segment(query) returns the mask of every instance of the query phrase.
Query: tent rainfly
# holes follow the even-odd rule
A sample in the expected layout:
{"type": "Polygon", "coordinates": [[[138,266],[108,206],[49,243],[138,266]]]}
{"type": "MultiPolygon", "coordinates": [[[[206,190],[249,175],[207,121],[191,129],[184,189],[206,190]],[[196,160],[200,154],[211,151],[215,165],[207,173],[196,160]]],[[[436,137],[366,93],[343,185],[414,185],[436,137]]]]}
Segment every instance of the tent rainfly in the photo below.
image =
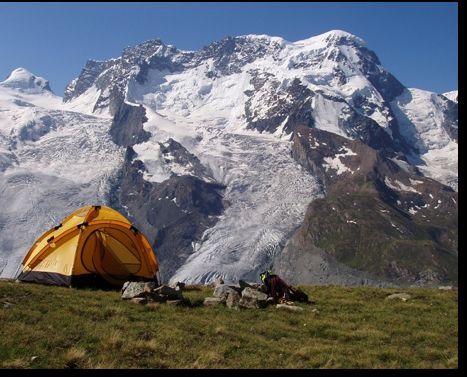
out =
{"type": "Polygon", "coordinates": [[[115,210],[105,206],[86,206],[76,210],[63,220],[62,223],[49,230],[36,240],[23,260],[18,280],[23,281],[64,286],[121,286],[126,281],[155,281],[158,270],[158,263],[154,252],[146,237],[131,224],[128,219],[115,210]]]}

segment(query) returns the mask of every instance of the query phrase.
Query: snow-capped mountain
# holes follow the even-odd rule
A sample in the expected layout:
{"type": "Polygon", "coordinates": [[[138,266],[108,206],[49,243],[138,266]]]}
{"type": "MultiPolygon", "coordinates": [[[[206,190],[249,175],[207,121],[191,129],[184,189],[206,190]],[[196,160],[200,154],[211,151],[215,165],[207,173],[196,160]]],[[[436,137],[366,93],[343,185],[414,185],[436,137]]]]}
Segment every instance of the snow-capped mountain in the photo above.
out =
{"type": "Polygon", "coordinates": [[[454,102],[458,103],[458,90],[454,90],[449,92],[443,93],[444,96],[454,102]]]}
{"type": "MultiPolygon", "coordinates": [[[[121,57],[105,61],[88,60],[80,75],[67,86],[62,102],[44,87],[31,95],[22,89],[33,75],[14,73],[0,85],[0,123],[2,155],[2,206],[7,209],[3,215],[0,239],[4,270],[1,276],[10,276],[31,242],[48,227],[31,220],[32,213],[53,215],[52,223],[75,208],[77,203],[104,202],[126,213],[154,242],[164,281],[208,282],[215,278],[256,280],[259,272],[273,265],[287,274],[305,260],[309,263],[326,263],[327,270],[300,271],[303,281],[356,283],[378,281],[422,284],[419,272],[432,271],[439,281],[457,279],[452,260],[457,260],[456,225],[452,220],[457,214],[457,104],[447,96],[405,87],[387,71],[361,38],[343,31],[335,30],[296,43],[265,35],[231,36],[197,51],[183,51],[154,39],[124,50],[121,57]],[[433,248],[432,260],[416,273],[413,264],[400,269],[405,257],[393,249],[376,267],[367,265],[363,251],[349,244],[346,257],[334,251],[336,246],[312,232],[320,227],[302,229],[310,220],[310,208],[333,197],[335,191],[341,198],[349,194],[337,188],[346,182],[358,192],[376,193],[384,199],[381,209],[391,214],[385,219],[409,235],[402,238],[414,250],[416,239],[425,239],[433,248]],[[20,174],[39,180],[46,174],[49,183],[32,203],[22,200],[15,205],[12,198],[18,189],[11,177],[20,174]],[[440,212],[420,215],[414,206],[436,206],[438,200],[456,203],[455,208],[445,207],[444,221],[433,220],[440,212]],[[25,234],[21,245],[12,241],[9,229],[32,224],[37,227],[25,234]],[[323,257],[304,258],[318,245],[323,257]],[[453,256],[447,263],[439,254],[441,249],[453,256]],[[377,162],[364,168],[368,157],[377,162]],[[436,223],[429,232],[427,220],[436,223]],[[394,220],[402,213],[408,220],[394,220]],[[413,192],[408,198],[400,192],[413,192]],[[303,130],[317,130],[312,135],[303,130]],[[348,254],[359,255],[349,260],[348,254]]],[[[343,233],[355,226],[350,216],[334,225],[343,233]]],[[[342,208],[348,214],[364,209],[362,204],[349,207],[345,199],[342,208]]],[[[333,213],[320,210],[319,215],[327,218],[333,213]]],[[[36,77],[33,83],[46,81],[36,77]]]]}
{"type": "Polygon", "coordinates": [[[75,112],[68,111],[62,102],[62,98],[54,95],[50,90],[44,79],[36,77],[23,69],[16,69],[5,82],[0,83],[0,193],[0,270],[2,278],[14,276],[24,256],[36,238],[49,228],[58,224],[72,209],[90,203],[105,202],[109,184],[109,178],[123,163],[124,151],[112,143],[109,133],[111,120],[75,112]]]}
{"type": "Polygon", "coordinates": [[[46,79],[34,75],[30,72],[24,68],[18,68],[13,71],[10,74],[0,85],[5,88],[11,88],[15,89],[24,93],[40,93],[44,91],[53,92],[50,88],[49,83],[46,79]]]}

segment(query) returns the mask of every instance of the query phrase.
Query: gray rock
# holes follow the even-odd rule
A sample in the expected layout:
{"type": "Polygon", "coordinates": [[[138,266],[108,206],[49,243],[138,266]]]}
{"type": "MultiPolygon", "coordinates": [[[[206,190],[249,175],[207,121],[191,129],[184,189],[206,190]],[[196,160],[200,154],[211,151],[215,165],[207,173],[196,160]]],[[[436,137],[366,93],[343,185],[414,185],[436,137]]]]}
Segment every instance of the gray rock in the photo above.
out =
{"type": "Polygon", "coordinates": [[[224,284],[224,280],[221,278],[219,278],[214,281],[214,286],[215,288],[219,286],[224,284]]]}
{"type": "Polygon", "coordinates": [[[146,294],[154,289],[156,285],[154,282],[125,282],[122,288],[122,292],[121,299],[129,299],[146,296],[146,294]]]}
{"type": "Polygon", "coordinates": [[[453,290],[454,288],[454,287],[450,285],[448,286],[439,286],[438,289],[441,290],[453,290]]]}
{"type": "Polygon", "coordinates": [[[237,308],[239,304],[239,302],[241,298],[240,294],[239,294],[236,292],[230,292],[227,297],[226,300],[226,306],[229,308],[237,308]]]}
{"type": "Polygon", "coordinates": [[[276,307],[277,309],[281,309],[293,312],[300,312],[304,311],[304,309],[300,307],[292,305],[281,304],[277,304],[276,307]]]}
{"type": "Polygon", "coordinates": [[[268,296],[264,293],[247,287],[242,292],[242,296],[239,302],[239,307],[248,308],[263,308],[267,306],[268,302],[267,300],[268,296]]]}
{"type": "Polygon", "coordinates": [[[391,300],[398,299],[404,301],[404,302],[411,298],[411,297],[409,294],[405,293],[394,293],[396,294],[392,294],[386,297],[386,300],[391,300]]]}
{"type": "Polygon", "coordinates": [[[224,301],[217,297],[206,297],[203,302],[204,306],[215,306],[220,305],[224,303],[224,301]]]}
{"type": "Polygon", "coordinates": [[[9,309],[7,308],[11,308],[15,305],[14,304],[7,302],[5,302],[3,306],[4,308],[9,309]]]}
{"type": "Polygon", "coordinates": [[[249,288],[255,289],[259,289],[261,286],[261,284],[257,283],[248,283],[243,280],[239,280],[239,286],[241,290],[242,290],[248,287],[249,288]]]}
{"type": "Polygon", "coordinates": [[[213,296],[216,297],[220,298],[224,303],[230,293],[236,293],[236,291],[231,287],[225,284],[220,284],[222,285],[218,285],[214,290],[213,296]]]}

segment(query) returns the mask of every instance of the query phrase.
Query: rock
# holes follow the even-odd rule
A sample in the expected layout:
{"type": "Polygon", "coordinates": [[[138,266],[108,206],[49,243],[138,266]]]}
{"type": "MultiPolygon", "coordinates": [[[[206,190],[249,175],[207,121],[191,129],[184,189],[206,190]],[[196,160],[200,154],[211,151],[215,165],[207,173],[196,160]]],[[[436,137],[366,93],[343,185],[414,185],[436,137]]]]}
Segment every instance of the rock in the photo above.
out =
{"type": "Polygon", "coordinates": [[[11,308],[15,305],[14,304],[7,302],[5,302],[3,306],[3,307],[9,309],[7,308],[11,308]]]}
{"type": "Polygon", "coordinates": [[[215,288],[219,286],[224,284],[224,280],[221,278],[219,278],[214,281],[214,286],[215,288]]]}
{"type": "Polygon", "coordinates": [[[35,360],[39,359],[39,356],[32,356],[30,360],[32,362],[36,361],[35,360]]]}
{"type": "Polygon", "coordinates": [[[224,303],[225,302],[221,299],[217,297],[206,297],[203,302],[204,306],[216,306],[224,303]]]}
{"type": "Polygon", "coordinates": [[[237,308],[240,300],[241,298],[240,294],[236,292],[230,292],[227,297],[226,300],[226,306],[229,308],[237,308]]]}
{"type": "Polygon", "coordinates": [[[263,308],[267,306],[268,302],[267,300],[268,296],[264,293],[254,289],[246,287],[242,292],[242,296],[239,302],[239,307],[248,308],[263,308]]]}
{"type": "Polygon", "coordinates": [[[130,299],[138,297],[142,297],[146,295],[144,294],[150,292],[155,288],[156,284],[153,282],[125,282],[122,288],[122,292],[121,299],[130,299]]]}
{"type": "Polygon", "coordinates": [[[304,309],[300,307],[292,305],[282,304],[277,304],[276,307],[278,309],[282,309],[287,310],[293,312],[300,312],[304,311],[304,309]]]}
{"type": "Polygon", "coordinates": [[[259,289],[261,285],[262,284],[256,283],[248,283],[243,280],[239,280],[239,285],[241,289],[242,290],[248,287],[249,288],[255,289],[259,289]]]}
{"type": "Polygon", "coordinates": [[[439,286],[438,289],[441,290],[452,290],[455,288],[452,286],[439,286]]]}
{"type": "Polygon", "coordinates": [[[406,301],[412,297],[409,294],[405,293],[395,293],[397,294],[392,294],[386,297],[386,300],[390,300],[399,299],[405,302],[406,301]]]}
{"type": "Polygon", "coordinates": [[[134,297],[136,298],[132,298],[131,297],[130,302],[138,304],[142,304],[143,305],[147,303],[149,301],[146,298],[142,297],[134,297]]]}
{"type": "Polygon", "coordinates": [[[225,284],[220,284],[222,285],[218,285],[214,290],[213,296],[216,297],[220,298],[224,303],[230,293],[236,293],[236,291],[231,287],[225,284]]]}

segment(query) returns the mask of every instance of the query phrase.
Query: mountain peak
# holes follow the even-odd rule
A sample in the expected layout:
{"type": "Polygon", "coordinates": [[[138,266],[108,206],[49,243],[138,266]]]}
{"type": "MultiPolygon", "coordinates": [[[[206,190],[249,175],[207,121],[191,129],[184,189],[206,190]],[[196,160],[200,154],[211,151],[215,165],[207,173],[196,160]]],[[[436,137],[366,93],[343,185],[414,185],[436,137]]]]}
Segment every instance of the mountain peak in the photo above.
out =
{"type": "Polygon", "coordinates": [[[345,31],[341,30],[335,29],[313,37],[300,41],[294,42],[299,44],[308,43],[325,43],[329,45],[347,45],[351,44],[356,45],[361,47],[366,46],[366,42],[361,38],[355,35],[345,31]]]}
{"type": "Polygon", "coordinates": [[[49,85],[49,81],[41,77],[35,75],[26,69],[21,67],[19,67],[12,71],[9,75],[4,81],[0,82],[0,86],[16,89],[24,90],[29,92],[46,91],[52,92],[52,91],[49,85]]]}

